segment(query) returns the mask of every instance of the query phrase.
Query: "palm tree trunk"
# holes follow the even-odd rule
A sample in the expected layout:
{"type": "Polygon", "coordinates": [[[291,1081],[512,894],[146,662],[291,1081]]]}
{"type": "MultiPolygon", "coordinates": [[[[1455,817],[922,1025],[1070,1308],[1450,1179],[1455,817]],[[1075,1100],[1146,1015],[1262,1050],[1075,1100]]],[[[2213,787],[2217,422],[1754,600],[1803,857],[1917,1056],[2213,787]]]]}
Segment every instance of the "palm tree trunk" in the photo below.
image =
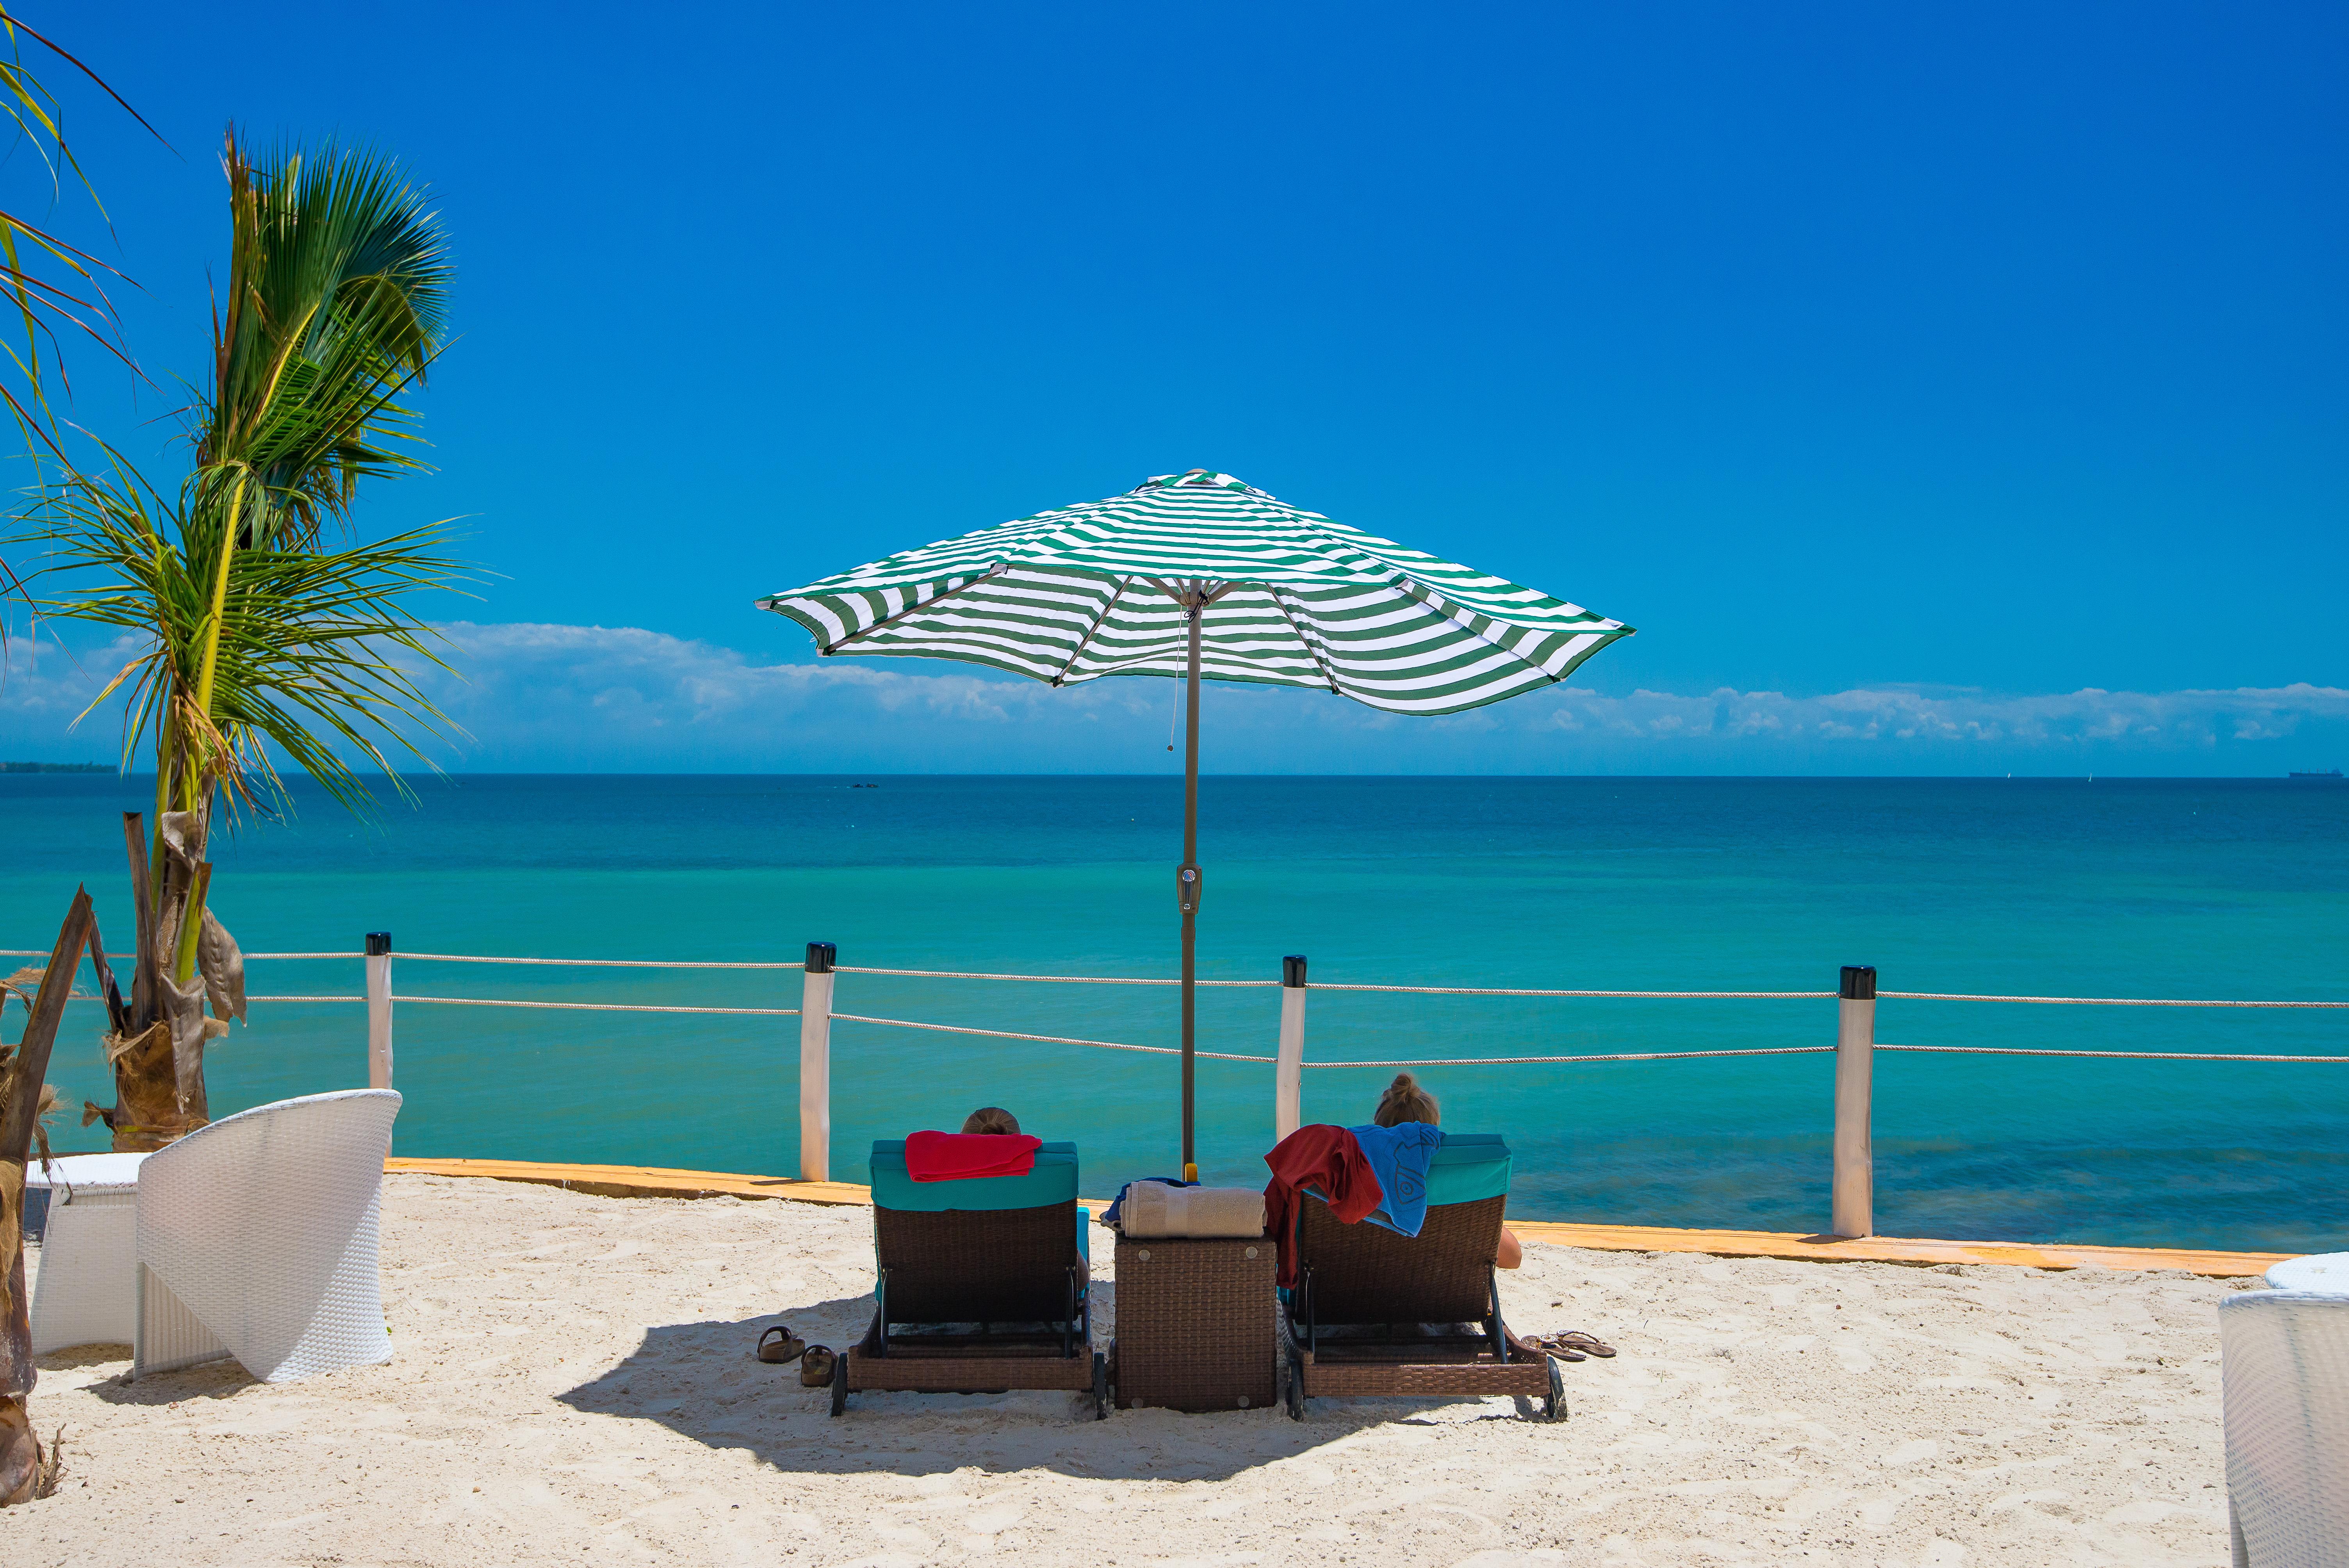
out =
{"type": "Polygon", "coordinates": [[[26,1405],[38,1377],[32,1352],[23,1251],[23,1209],[27,1161],[54,1040],[94,918],[87,890],[78,890],[47,968],[22,1041],[9,1055],[0,1074],[0,1507],[32,1501],[40,1488],[44,1470],[42,1451],[26,1405]]]}
{"type": "Polygon", "coordinates": [[[131,1002],[124,1020],[106,1039],[117,1102],[108,1109],[85,1101],[83,1124],[103,1119],[117,1151],[152,1152],[209,1121],[208,1097],[202,1073],[202,1048],[210,1029],[202,1016],[208,987],[200,976],[180,981],[175,972],[183,927],[201,932],[211,864],[200,859],[203,841],[200,829],[191,839],[184,829],[193,819],[182,813],[166,813],[172,828],[157,831],[150,857],[143,822],[137,813],[125,813],[125,831],[134,897],[140,916],[131,1002]],[[150,859],[160,864],[160,874],[150,875],[150,859]]]}

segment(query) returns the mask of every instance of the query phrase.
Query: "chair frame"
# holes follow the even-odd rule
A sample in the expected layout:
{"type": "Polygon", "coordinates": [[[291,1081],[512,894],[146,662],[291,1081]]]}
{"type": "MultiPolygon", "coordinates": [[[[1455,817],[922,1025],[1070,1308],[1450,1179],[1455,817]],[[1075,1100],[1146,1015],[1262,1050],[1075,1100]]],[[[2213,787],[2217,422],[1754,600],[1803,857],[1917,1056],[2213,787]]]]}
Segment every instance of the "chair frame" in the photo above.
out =
{"type": "Polygon", "coordinates": [[[1309,1191],[1301,1195],[1294,1221],[1299,1279],[1279,1315],[1289,1415],[1302,1420],[1307,1399],[1318,1396],[1514,1396],[1538,1399],[1541,1420],[1561,1420],[1567,1414],[1562,1380],[1554,1359],[1509,1331],[1501,1312],[1495,1263],[1506,1198],[1431,1206],[1419,1236],[1411,1239],[1367,1222],[1343,1225],[1330,1214],[1326,1202],[1309,1191]]]}
{"type": "Polygon", "coordinates": [[[923,1212],[874,1207],[877,1274],[874,1314],[862,1340],[834,1360],[831,1414],[841,1415],[853,1391],[988,1393],[1033,1389],[1093,1393],[1096,1418],[1106,1418],[1110,1405],[1106,1357],[1093,1349],[1089,1292],[1081,1280],[1075,1240],[1078,1205],[1073,1200],[1023,1209],[923,1212]]]}

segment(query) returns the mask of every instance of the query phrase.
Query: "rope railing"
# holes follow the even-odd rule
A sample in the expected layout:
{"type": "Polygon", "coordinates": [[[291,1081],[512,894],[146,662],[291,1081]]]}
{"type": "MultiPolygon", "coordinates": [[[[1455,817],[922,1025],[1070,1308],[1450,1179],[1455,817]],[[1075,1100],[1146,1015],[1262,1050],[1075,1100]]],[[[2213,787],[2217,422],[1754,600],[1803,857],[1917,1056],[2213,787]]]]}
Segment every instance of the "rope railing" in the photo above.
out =
{"type": "MultiPolygon", "coordinates": [[[[1314,981],[1309,988],[1314,991],[1442,995],[1580,998],[1818,1000],[1835,998],[1834,990],[1682,990],[1447,986],[1314,981]]],[[[2349,1009],[2349,1000],[2165,998],[1910,992],[1882,989],[1877,996],[1890,999],[2039,1005],[2255,1009],[2349,1009]]],[[[534,957],[401,952],[402,960],[512,965],[733,971],[800,971],[804,962],[696,961],[534,957]]],[[[1182,984],[1177,978],[1077,975],[837,965],[836,973],[923,978],[1052,984],[1170,987],[1182,984]]],[[[361,958],[366,954],[351,952],[247,953],[247,961],[294,961],[361,958]]],[[[1198,979],[1197,988],[1279,988],[1278,980],[1198,979]]],[[[0,950],[0,957],[47,957],[47,950],[0,950]]],[[[258,997],[253,1000],[347,1000],[350,997],[258,997]]]]}
{"type": "MultiPolygon", "coordinates": [[[[837,973],[931,978],[968,979],[1085,985],[1151,986],[1178,986],[1183,983],[1178,979],[1158,978],[1081,976],[975,972],[957,972],[839,965],[837,973]]],[[[1197,979],[1193,984],[1199,988],[1278,988],[1281,983],[1275,980],[1230,980],[1197,979]]]]}
{"type": "Polygon", "coordinates": [[[2349,1008],[2349,1001],[2329,1000],[2259,1000],[2087,997],[1962,994],[1915,993],[1885,990],[1878,992],[1878,997],[1943,1001],[1965,1001],[2017,1004],[2206,1008],[2331,1009],[2349,1008]]]}
{"type": "MultiPolygon", "coordinates": [[[[833,1012],[828,1016],[833,1020],[854,1022],[922,1030],[1094,1047],[1144,1054],[1182,1055],[1179,1047],[1149,1046],[990,1029],[847,1014],[833,1012]]],[[[1275,1057],[1204,1051],[1194,1051],[1198,1058],[1247,1062],[1273,1066],[1275,1057]]]]}
{"type": "Polygon", "coordinates": [[[1748,990],[1678,991],[1425,986],[1381,984],[1312,982],[1309,990],[1425,995],[1599,998],[1773,999],[1831,999],[1837,994],[1831,990],[1800,991],[1748,990]]]}
{"type": "MultiPolygon", "coordinates": [[[[2170,1051],[1889,1043],[1875,1039],[1878,999],[2060,1006],[2291,1011],[2349,1009],[2349,1000],[2117,997],[1879,991],[1874,968],[1845,965],[1838,990],[1710,989],[1699,990],[1430,985],[1369,982],[1309,983],[1304,957],[1284,958],[1281,979],[1195,980],[1201,989],[1279,989],[1281,997],[1277,1056],[1195,1049],[1192,1057],[1274,1068],[1274,1126],[1284,1137],[1300,1125],[1304,1070],[1381,1072],[1408,1068],[1506,1068],[1832,1055],[1835,1058],[1831,1232],[1863,1236],[1873,1231],[1873,1167],[1869,1135],[1876,1053],[2185,1063],[2344,1065],[2349,1055],[2170,1051]],[[1659,1000],[1838,1000],[1835,1044],[1405,1058],[1305,1059],[1306,998],[1313,991],[1416,996],[1659,1000]]],[[[556,968],[657,971],[801,971],[802,1006],[776,1007],[404,994],[393,991],[390,936],[367,933],[363,953],[251,954],[255,961],[325,961],[360,957],[366,965],[363,995],[253,995],[248,1002],[272,1004],[366,1004],[369,1085],[391,1088],[394,1004],[546,1011],[799,1019],[800,1177],[830,1180],[832,1024],[839,1023],[1001,1041],[1168,1057],[1185,1056],[1181,1047],[841,1012],[833,1009],[838,975],[1049,985],[1174,987],[1182,981],[1154,976],[1111,976],[839,965],[833,944],[811,943],[804,962],[570,958],[415,953],[398,954],[410,961],[556,968]]],[[[0,958],[46,958],[42,950],[0,950],[0,958]]]]}

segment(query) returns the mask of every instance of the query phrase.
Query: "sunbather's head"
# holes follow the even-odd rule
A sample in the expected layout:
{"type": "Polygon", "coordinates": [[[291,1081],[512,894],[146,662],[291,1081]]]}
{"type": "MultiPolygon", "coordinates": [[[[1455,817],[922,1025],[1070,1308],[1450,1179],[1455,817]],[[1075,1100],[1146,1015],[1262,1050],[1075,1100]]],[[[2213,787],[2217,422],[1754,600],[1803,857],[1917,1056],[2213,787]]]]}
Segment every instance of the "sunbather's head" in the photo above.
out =
{"type": "Polygon", "coordinates": [[[1439,1123],[1440,1112],[1435,1098],[1418,1084],[1411,1072],[1399,1073],[1384,1092],[1374,1115],[1374,1124],[1382,1127],[1392,1127],[1404,1122],[1419,1122],[1433,1125],[1439,1123]]]}
{"type": "Polygon", "coordinates": [[[974,1110],[966,1119],[961,1130],[965,1134],[1019,1135],[1020,1128],[1016,1117],[1006,1109],[989,1106],[974,1110]]]}

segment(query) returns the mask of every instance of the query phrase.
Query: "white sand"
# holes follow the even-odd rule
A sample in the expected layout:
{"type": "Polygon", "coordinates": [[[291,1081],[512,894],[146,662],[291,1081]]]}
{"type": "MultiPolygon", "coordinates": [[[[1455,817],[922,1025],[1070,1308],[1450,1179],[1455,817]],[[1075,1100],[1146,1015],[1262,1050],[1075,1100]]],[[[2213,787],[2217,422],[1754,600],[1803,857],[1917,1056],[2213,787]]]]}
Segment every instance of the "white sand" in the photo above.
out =
{"type": "Polygon", "coordinates": [[[1301,1426],[1277,1411],[1202,1416],[1121,1411],[1095,1424],[1069,1396],[858,1395],[843,1419],[829,1419],[827,1396],[750,1356],[758,1329],[778,1315],[825,1344],[852,1342],[869,1315],[869,1213],[778,1202],[611,1200],[497,1181],[399,1176],[386,1183],[385,1283],[397,1357],[390,1365],[271,1387],[222,1363],[123,1386],[119,1346],[47,1357],[33,1408],[43,1429],[67,1427],[67,1480],[57,1497],[0,1515],[0,1553],[9,1564],[714,1563],[936,1563],[1002,1554],[1038,1563],[1485,1563],[2215,1564],[2226,1561],[2215,1304],[2235,1284],[2185,1276],[1807,1264],[1532,1248],[1504,1304],[1520,1330],[1592,1329],[1622,1353],[1566,1367],[1571,1420],[1537,1426],[1499,1401],[1318,1401],[1301,1426]]]}

